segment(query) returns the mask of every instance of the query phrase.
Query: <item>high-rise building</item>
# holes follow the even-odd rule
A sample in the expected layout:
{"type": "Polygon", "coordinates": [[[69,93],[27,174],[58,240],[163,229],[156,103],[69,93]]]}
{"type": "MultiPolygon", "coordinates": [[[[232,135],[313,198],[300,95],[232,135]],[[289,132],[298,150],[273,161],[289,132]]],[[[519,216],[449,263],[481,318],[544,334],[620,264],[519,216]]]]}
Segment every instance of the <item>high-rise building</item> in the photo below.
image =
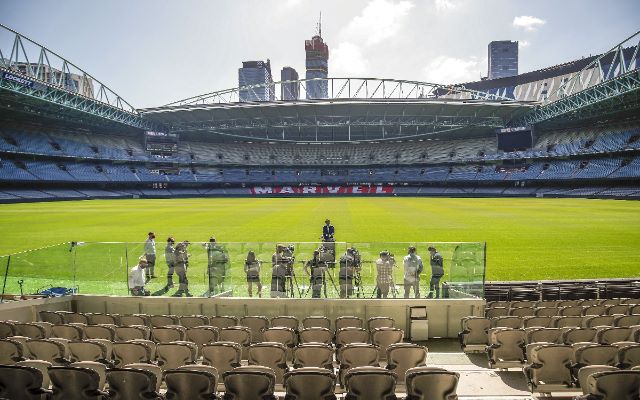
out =
{"type": "MultiPolygon", "coordinates": [[[[299,82],[291,82],[289,83],[281,83],[281,100],[299,100],[299,82]]],[[[299,76],[297,72],[294,68],[290,67],[283,67],[281,71],[281,82],[290,81],[299,81],[299,76]]]]}
{"type": "MultiPolygon", "coordinates": [[[[321,78],[327,78],[328,74],[328,64],[329,52],[327,44],[323,40],[321,36],[321,18],[318,24],[318,34],[313,36],[311,40],[305,40],[306,64],[306,79],[321,78]]],[[[320,81],[306,81],[306,99],[322,99],[328,97],[328,84],[325,79],[320,81]]]]}
{"type": "Polygon", "coordinates": [[[488,79],[492,79],[508,77],[518,75],[518,41],[491,41],[488,46],[488,79]]]}
{"type": "Polygon", "coordinates": [[[275,88],[274,88],[269,59],[265,62],[261,61],[246,61],[242,63],[243,67],[238,69],[238,84],[239,88],[255,85],[263,85],[263,86],[248,88],[239,90],[239,102],[266,101],[275,101],[275,88]]]}

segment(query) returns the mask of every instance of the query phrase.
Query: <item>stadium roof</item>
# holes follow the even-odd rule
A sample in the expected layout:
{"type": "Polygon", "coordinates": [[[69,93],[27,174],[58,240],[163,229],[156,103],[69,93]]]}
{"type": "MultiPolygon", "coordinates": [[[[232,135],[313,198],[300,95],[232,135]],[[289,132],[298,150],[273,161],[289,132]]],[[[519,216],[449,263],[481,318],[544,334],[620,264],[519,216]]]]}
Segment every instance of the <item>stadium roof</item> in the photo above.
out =
{"type": "Polygon", "coordinates": [[[507,121],[522,115],[531,109],[532,104],[510,101],[459,100],[433,99],[341,99],[235,103],[197,104],[158,107],[138,110],[144,117],[154,122],[165,125],[170,131],[189,137],[205,137],[232,140],[242,139],[276,141],[321,142],[399,140],[433,135],[476,136],[493,133],[495,129],[504,127],[507,121]]]}

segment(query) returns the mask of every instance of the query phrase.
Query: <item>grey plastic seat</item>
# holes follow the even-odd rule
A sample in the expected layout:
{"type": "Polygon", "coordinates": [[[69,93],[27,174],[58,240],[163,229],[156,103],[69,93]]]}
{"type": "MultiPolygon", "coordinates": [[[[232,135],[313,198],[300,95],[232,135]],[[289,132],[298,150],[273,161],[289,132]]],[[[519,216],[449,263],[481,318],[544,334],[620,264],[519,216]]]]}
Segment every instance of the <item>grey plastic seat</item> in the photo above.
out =
{"type": "Polygon", "coordinates": [[[189,316],[179,316],[179,324],[185,328],[189,328],[201,326],[209,326],[209,319],[207,316],[199,315],[193,315],[189,316]]]}
{"type": "Polygon", "coordinates": [[[240,319],[239,325],[248,327],[251,331],[251,343],[258,343],[263,341],[263,331],[269,328],[269,319],[264,316],[245,316],[240,319]]]}
{"type": "Polygon", "coordinates": [[[175,342],[163,343],[159,343],[156,348],[156,359],[158,364],[164,370],[177,368],[183,365],[194,364],[198,356],[198,348],[195,343],[184,341],[173,341],[175,342]]]}
{"type": "Polygon", "coordinates": [[[622,400],[637,400],[640,396],[640,371],[611,371],[592,374],[587,380],[587,387],[588,399],[622,400]]]}
{"type": "Polygon", "coordinates": [[[123,368],[129,369],[140,370],[146,371],[152,373],[155,377],[156,386],[155,387],[155,391],[159,393],[161,388],[163,375],[163,371],[161,367],[157,365],[149,363],[133,363],[124,366],[123,368]]]}
{"type": "Polygon", "coordinates": [[[457,400],[458,398],[456,393],[459,380],[459,373],[439,368],[427,367],[417,367],[409,369],[406,373],[406,384],[407,396],[404,400],[457,400]]]}
{"type": "Polygon", "coordinates": [[[108,362],[108,354],[107,347],[102,343],[91,341],[70,341],[68,344],[70,361],[74,362],[81,361],[87,361],[108,362]]]}
{"type": "Polygon", "coordinates": [[[293,329],[285,327],[273,327],[269,328],[263,332],[263,337],[264,341],[269,342],[276,342],[282,344],[287,350],[287,360],[291,361],[292,357],[292,349],[295,347],[297,339],[296,333],[293,329]]]}
{"type": "Polygon", "coordinates": [[[0,339],[5,339],[5,338],[17,335],[14,322],[6,321],[0,321],[0,339]]]}
{"type": "Polygon", "coordinates": [[[52,367],[48,370],[52,385],[52,392],[51,400],[102,400],[106,392],[100,391],[100,378],[99,373],[92,369],[77,367],[52,367]]]}
{"type": "Polygon", "coordinates": [[[541,342],[552,343],[562,343],[562,331],[558,328],[535,328],[531,329],[525,329],[525,333],[526,343],[529,344],[541,342]]]}
{"type": "Polygon", "coordinates": [[[504,328],[519,329],[523,327],[523,318],[515,316],[505,316],[503,317],[491,318],[491,328],[504,328]]]}
{"type": "Polygon", "coordinates": [[[575,374],[577,377],[577,371],[581,368],[588,365],[604,365],[615,366],[617,356],[618,348],[611,345],[604,345],[593,344],[574,349],[574,356],[575,364],[572,366],[575,374]]]}
{"type": "Polygon", "coordinates": [[[275,374],[277,384],[282,384],[284,374],[288,371],[287,360],[287,350],[285,346],[280,343],[272,342],[263,342],[259,343],[253,344],[248,348],[248,365],[259,365],[271,368],[275,374]]]}
{"type": "Polygon", "coordinates": [[[39,314],[41,321],[52,323],[52,324],[57,325],[64,324],[64,321],[63,316],[60,312],[54,311],[40,311],[39,314]]]}
{"type": "Polygon", "coordinates": [[[14,365],[29,367],[37,369],[41,372],[42,376],[42,388],[49,389],[51,384],[48,371],[52,365],[50,362],[42,360],[22,360],[14,365]]]}
{"type": "Polygon", "coordinates": [[[149,316],[144,314],[135,314],[131,315],[120,315],[120,326],[130,326],[134,325],[139,326],[139,325],[146,326],[150,326],[149,316]]]}
{"type": "Polygon", "coordinates": [[[384,360],[386,359],[387,351],[387,347],[392,344],[401,343],[404,338],[404,331],[398,328],[376,328],[371,331],[371,342],[379,347],[380,354],[379,359],[384,360]]]}
{"type": "Polygon", "coordinates": [[[209,324],[220,329],[226,328],[234,326],[238,326],[238,318],[231,316],[213,316],[209,318],[209,324]]]}
{"type": "Polygon", "coordinates": [[[128,326],[119,326],[115,328],[115,339],[119,341],[124,341],[136,339],[144,339],[149,340],[151,336],[151,332],[148,326],[142,325],[130,325],[128,326]]]}
{"type": "Polygon", "coordinates": [[[39,324],[31,323],[15,322],[13,324],[16,335],[24,336],[33,339],[44,339],[48,337],[45,328],[39,324]]]}
{"type": "Polygon", "coordinates": [[[427,348],[413,343],[395,343],[397,344],[392,344],[387,347],[387,364],[386,368],[396,373],[398,382],[404,383],[407,370],[418,367],[422,367],[426,365],[426,360],[428,352],[427,348]]]}
{"type": "Polygon", "coordinates": [[[63,322],[67,324],[72,323],[81,323],[87,325],[89,324],[89,321],[86,315],[82,313],[65,311],[59,311],[63,318],[63,322]]]}
{"type": "Polygon", "coordinates": [[[102,391],[105,387],[106,381],[106,377],[107,365],[101,362],[93,361],[77,361],[79,362],[74,362],[69,365],[70,367],[83,368],[90,369],[98,373],[99,379],[99,384],[98,388],[102,391]]]}
{"type": "Polygon", "coordinates": [[[587,382],[590,375],[601,372],[616,371],[620,369],[612,366],[600,365],[589,365],[591,366],[586,366],[582,368],[578,371],[578,377],[577,381],[578,385],[582,390],[583,394],[587,394],[588,386],[587,382]]]}
{"type": "Polygon", "coordinates": [[[544,328],[551,327],[553,321],[551,316],[533,316],[529,317],[523,317],[523,327],[525,328],[536,327],[540,327],[544,328]]]}
{"type": "Polygon", "coordinates": [[[597,343],[604,344],[612,344],[617,342],[621,342],[630,340],[632,332],[630,328],[616,327],[612,327],[610,328],[605,328],[598,331],[595,339],[597,343]]]}
{"type": "Polygon", "coordinates": [[[521,367],[525,360],[524,350],[525,344],[525,332],[519,329],[503,328],[494,328],[489,330],[489,344],[487,348],[487,354],[490,368],[506,368],[521,367]]]}
{"type": "Polygon", "coordinates": [[[535,312],[534,308],[530,307],[517,307],[515,308],[511,308],[509,311],[508,315],[522,317],[535,316],[535,312]]]}
{"type": "Polygon", "coordinates": [[[610,315],[603,315],[599,316],[585,316],[583,320],[583,326],[588,328],[602,326],[613,326],[614,321],[615,317],[610,315]]]}
{"type": "Polygon", "coordinates": [[[347,344],[356,343],[369,343],[369,331],[362,328],[354,327],[347,327],[345,328],[341,328],[336,331],[335,339],[336,347],[341,347],[347,344]]]}
{"type": "Polygon", "coordinates": [[[331,344],[333,340],[333,334],[328,328],[316,327],[311,328],[305,328],[300,331],[300,343],[308,343],[313,342],[320,343],[331,344]]]}
{"type": "Polygon", "coordinates": [[[337,360],[340,364],[338,374],[339,381],[344,387],[344,376],[347,371],[355,367],[368,366],[379,367],[379,347],[375,345],[371,344],[353,343],[355,344],[346,345],[340,348],[337,352],[337,360]]]}
{"type": "Polygon", "coordinates": [[[492,308],[487,308],[485,311],[485,317],[488,318],[494,318],[503,316],[507,316],[509,313],[509,308],[507,307],[490,307],[492,308]]]}
{"type": "Polygon", "coordinates": [[[120,323],[119,316],[114,314],[94,313],[87,313],[86,316],[88,320],[88,325],[113,325],[118,326],[120,323]]]}
{"type": "Polygon", "coordinates": [[[297,346],[293,351],[293,364],[294,368],[314,367],[332,370],[333,368],[333,356],[334,352],[333,349],[330,345],[322,343],[305,343],[297,346]]]}
{"type": "Polygon", "coordinates": [[[224,400],[254,400],[258,399],[265,400],[274,400],[278,399],[274,395],[275,383],[276,377],[274,372],[269,368],[261,366],[241,366],[231,371],[225,372],[223,375],[225,390],[224,400]]]}
{"type": "Polygon", "coordinates": [[[483,317],[466,317],[461,319],[461,331],[458,336],[463,351],[467,352],[480,351],[481,349],[483,352],[488,344],[488,331],[490,327],[490,320],[483,317]]]}
{"type": "Polygon", "coordinates": [[[105,324],[103,325],[87,325],[84,329],[84,334],[87,339],[103,339],[113,341],[115,340],[115,333],[116,325],[109,325],[105,324]]]}
{"type": "Polygon", "coordinates": [[[308,328],[322,328],[331,329],[331,320],[326,317],[322,316],[310,316],[303,319],[302,324],[303,328],[307,329],[308,328]]]}
{"type": "Polygon", "coordinates": [[[580,300],[562,300],[557,303],[558,307],[579,306],[582,301],[580,300]]]}
{"type": "Polygon", "coordinates": [[[219,333],[218,328],[211,326],[197,326],[186,328],[186,340],[195,343],[198,347],[199,351],[204,345],[218,341],[219,333]]]}
{"type": "Polygon", "coordinates": [[[615,305],[610,305],[607,309],[607,314],[610,315],[626,315],[629,313],[630,307],[629,305],[619,304],[615,305]]]}
{"type": "Polygon", "coordinates": [[[137,363],[149,363],[153,360],[152,353],[152,349],[148,344],[139,342],[133,342],[118,342],[113,344],[113,358],[116,365],[120,367],[128,364],[137,363]]]}
{"type": "Polygon", "coordinates": [[[608,306],[602,305],[593,305],[591,306],[585,307],[583,313],[584,316],[592,316],[590,315],[597,316],[606,315],[607,313],[608,306]]]}
{"type": "Polygon", "coordinates": [[[53,366],[66,365],[71,361],[67,358],[68,348],[62,342],[48,339],[33,339],[27,341],[27,347],[30,354],[30,358],[51,362],[53,366]]]}
{"type": "Polygon", "coordinates": [[[386,400],[393,400],[397,399],[395,393],[396,377],[394,373],[381,367],[368,367],[356,367],[348,370],[344,376],[345,387],[347,394],[345,398],[351,400],[369,400],[373,399],[386,400]]]}
{"type": "Polygon", "coordinates": [[[151,328],[151,338],[154,342],[159,343],[167,343],[177,341],[181,341],[185,340],[186,336],[186,328],[178,325],[166,325],[168,326],[156,327],[151,328]]]}
{"type": "Polygon", "coordinates": [[[582,327],[583,318],[580,316],[560,316],[556,317],[552,317],[552,327],[562,328],[575,327],[582,327]]]}
{"type": "Polygon", "coordinates": [[[218,376],[206,371],[201,371],[180,369],[165,371],[164,378],[167,388],[165,396],[167,400],[179,400],[183,399],[204,400],[210,400],[218,398],[216,394],[218,376]]]}
{"type": "Polygon", "coordinates": [[[351,316],[341,316],[335,319],[335,328],[336,332],[343,328],[364,328],[364,322],[361,317],[351,316]]]}
{"type": "Polygon", "coordinates": [[[381,316],[377,317],[372,317],[368,319],[367,324],[367,329],[370,331],[377,328],[392,327],[390,328],[395,327],[395,321],[393,318],[389,317],[384,317],[381,316]]]}
{"type": "Polygon", "coordinates": [[[5,365],[9,365],[14,364],[25,359],[24,354],[24,349],[23,344],[19,342],[11,339],[0,339],[0,364],[5,365]]]}
{"type": "Polygon", "coordinates": [[[510,308],[529,307],[535,307],[536,303],[536,301],[526,300],[515,300],[510,302],[510,308]]]}
{"type": "Polygon", "coordinates": [[[284,376],[284,384],[287,400],[336,400],[335,391],[336,376],[333,372],[324,368],[306,367],[287,372],[284,376]]]}
{"type": "Polygon", "coordinates": [[[271,327],[286,327],[291,329],[297,332],[299,329],[300,325],[299,321],[296,317],[292,316],[276,316],[271,319],[270,324],[271,327]]]}
{"type": "Polygon", "coordinates": [[[586,300],[581,300],[578,305],[587,308],[585,307],[597,306],[602,304],[602,301],[597,299],[584,299],[586,300]]]}
{"type": "Polygon", "coordinates": [[[50,392],[43,388],[43,377],[41,371],[35,368],[25,366],[7,365],[0,365],[0,398],[6,399],[27,400],[44,400],[50,392]]]}
{"type": "Polygon", "coordinates": [[[640,343],[635,344],[619,348],[617,358],[618,366],[625,369],[628,369],[640,366],[640,343]]]}
{"type": "Polygon", "coordinates": [[[614,318],[614,326],[619,327],[630,327],[636,325],[640,325],[640,315],[621,315],[623,316],[618,316],[614,318]]]}
{"type": "Polygon", "coordinates": [[[539,308],[545,307],[552,308],[557,308],[558,306],[559,301],[555,300],[542,300],[535,303],[535,306],[539,308]]]}
{"type": "Polygon", "coordinates": [[[554,306],[555,307],[539,307],[535,309],[534,315],[538,317],[548,317],[557,316],[559,312],[558,308],[554,306]]]}
{"type": "Polygon", "coordinates": [[[221,377],[224,373],[240,366],[241,361],[242,349],[240,345],[234,342],[218,342],[210,344],[204,345],[201,351],[203,364],[212,366],[216,368],[221,377]]]}
{"type": "Polygon", "coordinates": [[[149,322],[151,327],[154,328],[168,326],[179,325],[179,320],[178,316],[172,315],[149,315],[149,322]]]}
{"type": "Polygon", "coordinates": [[[566,307],[561,307],[558,314],[560,316],[583,316],[584,308],[581,306],[568,306],[566,307]]]}
{"type": "Polygon", "coordinates": [[[524,370],[531,392],[545,393],[572,390],[572,384],[573,380],[570,369],[573,356],[573,350],[571,346],[558,344],[541,344],[531,349],[529,363],[525,366],[524,370]]]}
{"type": "Polygon", "coordinates": [[[219,341],[225,341],[238,343],[242,348],[242,358],[245,359],[247,358],[247,349],[251,343],[251,331],[248,327],[238,326],[229,327],[220,329],[219,336],[219,341]]]}
{"type": "Polygon", "coordinates": [[[120,368],[107,370],[107,382],[109,387],[108,391],[110,400],[157,399],[162,398],[156,389],[156,375],[151,372],[144,370],[120,368]]]}
{"type": "Polygon", "coordinates": [[[82,340],[84,336],[84,332],[83,329],[76,325],[62,324],[60,325],[53,325],[51,331],[51,337],[64,338],[70,340],[82,340]]]}
{"type": "Polygon", "coordinates": [[[576,343],[589,342],[595,342],[597,330],[593,328],[573,328],[565,331],[562,336],[562,341],[566,344],[571,345],[576,343]]]}

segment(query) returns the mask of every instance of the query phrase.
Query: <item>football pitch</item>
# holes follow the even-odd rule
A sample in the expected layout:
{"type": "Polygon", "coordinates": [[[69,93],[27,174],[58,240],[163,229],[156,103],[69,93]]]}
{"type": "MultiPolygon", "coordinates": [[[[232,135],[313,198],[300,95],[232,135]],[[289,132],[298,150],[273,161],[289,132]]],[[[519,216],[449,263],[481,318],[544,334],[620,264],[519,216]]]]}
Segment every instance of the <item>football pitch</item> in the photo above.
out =
{"type": "MultiPolygon", "coordinates": [[[[640,201],[573,199],[488,198],[351,198],[261,198],[97,200],[0,205],[0,254],[4,255],[72,241],[85,243],[70,252],[70,245],[64,245],[13,255],[7,280],[7,293],[17,293],[17,280],[23,279],[25,294],[44,286],[68,285],[73,278],[84,293],[126,294],[126,271],[142,253],[142,244],[148,231],[155,231],[158,251],[157,278],[149,287],[155,292],[165,284],[166,268],[162,254],[167,236],[174,236],[177,241],[206,242],[212,234],[220,242],[236,242],[229,271],[229,284],[245,289],[242,265],[247,249],[260,248],[259,257],[265,261],[262,274],[266,293],[270,279],[270,257],[275,243],[297,243],[301,253],[308,254],[315,245],[298,243],[318,241],[325,218],[330,218],[336,229],[336,240],[371,248],[370,258],[380,249],[394,250],[399,261],[406,251],[406,243],[467,242],[486,242],[486,280],[522,280],[632,277],[640,275],[640,201]],[[93,242],[137,242],[127,245],[117,243],[99,244],[93,242]]],[[[189,276],[194,284],[204,285],[207,257],[200,245],[193,245],[189,276]]],[[[308,282],[300,263],[298,275],[302,287],[308,282]]],[[[427,245],[418,245],[418,254],[428,259],[427,245]]],[[[6,261],[0,257],[0,268],[3,277],[6,261]]],[[[371,264],[366,279],[374,279],[371,264]]],[[[397,279],[401,284],[402,274],[399,270],[397,279]]],[[[423,276],[423,291],[428,282],[423,276]]]]}

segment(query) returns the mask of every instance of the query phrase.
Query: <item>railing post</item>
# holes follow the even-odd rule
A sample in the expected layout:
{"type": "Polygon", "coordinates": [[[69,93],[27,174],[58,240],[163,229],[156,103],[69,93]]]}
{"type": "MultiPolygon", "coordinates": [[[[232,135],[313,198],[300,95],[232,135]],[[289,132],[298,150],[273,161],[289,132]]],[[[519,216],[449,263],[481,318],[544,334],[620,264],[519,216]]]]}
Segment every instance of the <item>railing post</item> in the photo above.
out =
{"type": "Polygon", "coordinates": [[[0,298],[0,303],[4,302],[4,298],[6,285],[8,276],[8,272],[10,263],[10,259],[11,257],[10,254],[7,258],[7,262],[5,272],[3,287],[2,291],[2,295],[0,298]]]}

